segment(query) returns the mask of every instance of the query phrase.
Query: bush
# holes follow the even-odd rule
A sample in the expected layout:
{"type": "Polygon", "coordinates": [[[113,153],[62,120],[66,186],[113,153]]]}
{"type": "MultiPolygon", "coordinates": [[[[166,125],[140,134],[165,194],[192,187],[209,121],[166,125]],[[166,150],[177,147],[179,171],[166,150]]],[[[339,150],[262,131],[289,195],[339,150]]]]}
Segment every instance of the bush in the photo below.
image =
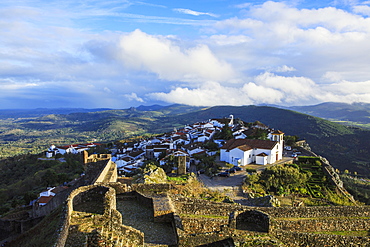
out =
{"type": "Polygon", "coordinates": [[[249,173],[256,173],[256,169],[250,168],[245,168],[245,171],[249,173]]]}

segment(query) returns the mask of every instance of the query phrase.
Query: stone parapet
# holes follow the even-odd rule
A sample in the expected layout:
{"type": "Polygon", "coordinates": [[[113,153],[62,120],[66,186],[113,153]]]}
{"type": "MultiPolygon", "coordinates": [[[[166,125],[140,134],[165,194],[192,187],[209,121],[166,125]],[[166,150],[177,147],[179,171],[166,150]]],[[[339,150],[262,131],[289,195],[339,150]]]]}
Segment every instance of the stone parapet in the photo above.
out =
{"type": "Polygon", "coordinates": [[[332,206],[328,207],[320,206],[313,206],[311,207],[255,207],[255,209],[264,212],[268,214],[274,218],[315,218],[336,217],[370,217],[370,206],[332,206]]]}
{"type": "Polygon", "coordinates": [[[87,234],[89,246],[101,246],[95,243],[97,239],[101,238],[98,242],[110,241],[111,245],[109,246],[143,246],[144,242],[144,234],[141,232],[131,227],[122,225],[122,216],[116,209],[116,192],[113,188],[99,185],[89,185],[73,190],[66,201],[66,203],[63,214],[63,223],[60,227],[58,234],[58,238],[53,247],[64,247],[68,237],[69,229],[71,222],[71,217],[75,207],[84,210],[78,205],[91,201],[95,203],[97,207],[87,210],[89,211],[94,212],[92,219],[92,225],[97,227],[94,231],[88,235],[87,234]],[[105,235],[101,233],[105,231],[105,235]]]}
{"type": "Polygon", "coordinates": [[[349,247],[347,246],[356,247],[360,247],[369,246],[370,241],[370,237],[363,237],[345,236],[324,234],[320,234],[304,233],[281,230],[274,232],[274,236],[282,242],[284,243],[284,246],[316,246],[339,247],[349,247]]]}
{"type": "Polygon", "coordinates": [[[288,220],[290,219],[284,220],[272,220],[272,228],[281,230],[301,232],[309,232],[332,231],[362,231],[370,229],[370,218],[365,219],[357,218],[323,218],[319,219],[302,219],[288,220]]]}

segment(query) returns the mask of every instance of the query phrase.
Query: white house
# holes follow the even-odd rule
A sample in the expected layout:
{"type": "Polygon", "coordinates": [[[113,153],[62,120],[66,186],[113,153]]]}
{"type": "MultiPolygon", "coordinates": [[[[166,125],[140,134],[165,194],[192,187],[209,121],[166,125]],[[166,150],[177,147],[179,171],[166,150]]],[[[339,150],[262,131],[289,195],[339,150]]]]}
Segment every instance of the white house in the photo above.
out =
{"type": "Polygon", "coordinates": [[[222,127],[226,125],[231,126],[235,125],[234,124],[234,119],[233,115],[229,115],[231,116],[229,118],[217,119],[213,119],[209,120],[209,124],[210,122],[213,126],[222,128],[222,127]]]}
{"type": "Polygon", "coordinates": [[[245,139],[232,139],[226,142],[225,145],[220,148],[220,160],[225,162],[230,163],[236,166],[245,165],[252,163],[255,163],[261,165],[271,164],[277,161],[282,159],[283,149],[283,133],[280,131],[276,131],[270,134],[271,140],[245,139]]]}

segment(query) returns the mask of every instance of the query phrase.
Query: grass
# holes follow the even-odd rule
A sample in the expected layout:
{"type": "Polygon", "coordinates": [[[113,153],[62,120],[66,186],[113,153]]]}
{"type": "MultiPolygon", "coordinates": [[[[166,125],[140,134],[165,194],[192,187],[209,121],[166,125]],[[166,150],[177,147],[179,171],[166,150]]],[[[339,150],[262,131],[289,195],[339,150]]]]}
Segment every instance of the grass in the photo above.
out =
{"type": "Polygon", "coordinates": [[[176,184],[181,184],[186,183],[189,177],[189,175],[187,174],[179,176],[172,177],[168,176],[167,175],[167,180],[173,182],[178,183],[176,184]]]}

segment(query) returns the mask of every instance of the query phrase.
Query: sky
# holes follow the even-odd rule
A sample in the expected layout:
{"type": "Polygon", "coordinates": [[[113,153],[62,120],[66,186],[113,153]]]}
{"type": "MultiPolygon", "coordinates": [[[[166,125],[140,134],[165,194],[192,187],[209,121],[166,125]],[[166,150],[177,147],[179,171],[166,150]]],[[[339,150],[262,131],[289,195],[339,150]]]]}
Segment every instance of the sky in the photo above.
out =
{"type": "Polygon", "coordinates": [[[0,109],[23,108],[69,108],[74,107],[123,109],[134,106],[160,104],[165,105],[178,103],[198,106],[270,104],[285,106],[310,105],[326,102],[361,102],[370,103],[370,1],[350,0],[316,1],[295,0],[279,1],[199,0],[62,0],[0,0],[0,109]]]}

